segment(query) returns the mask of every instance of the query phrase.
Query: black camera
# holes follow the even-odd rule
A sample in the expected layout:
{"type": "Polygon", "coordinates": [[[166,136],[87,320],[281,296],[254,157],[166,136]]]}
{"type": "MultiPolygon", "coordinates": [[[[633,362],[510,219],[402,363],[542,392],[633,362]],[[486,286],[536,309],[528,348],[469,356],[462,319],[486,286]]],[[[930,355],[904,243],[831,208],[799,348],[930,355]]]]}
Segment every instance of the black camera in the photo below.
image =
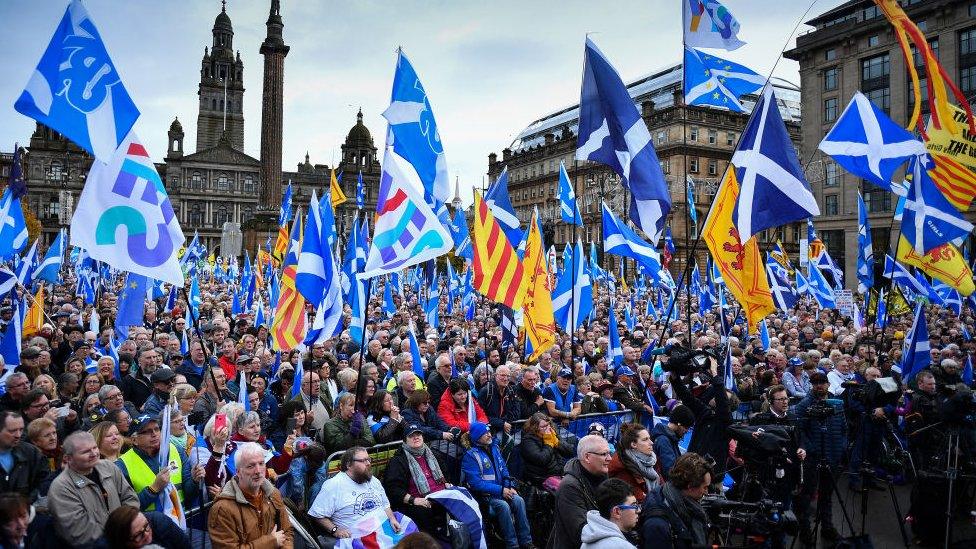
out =
{"type": "Polygon", "coordinates": [[[662,369],[667,372],[672,372],[680,376],[685,376],[692,373],[709,371],[711,364],[710,359],[718,360],[716,354],[710,349],[689,350],[679,346],[674,346],[669,349],[667,353],[669,359],[666,363],[662,363],[662,369]]]}
{"type": "Polygon", "coordinates": [[[737,442],[736,453],[751,464],[763,464],[778,463],[789,459],[792,442],[793,427],[782,425],[751,426],[740,423],[729,426],[727,430],[731,438],[737,442]]]}
{"type": "Polygon", "coordinates": [[[845,394],[849,400],[856,400],[862,403],[867,409],[882,408],[889,405],[895,405],[901,395],[898,384],[892,377],[875,379],[864,384],[853,381],[845,382],[841,385],[845,390],[845,394]]]}
{"type": "Polygon", "coordinates": [[[837,410],[826,401],[821,401],[810,405],[806,410],[806,416],[815,419],[826,419],[836,414],[837,410]]]}
{"type": "Polygon", "coordinates": [[[768,536],[772,534],[782,532],[788,535],[795,536],[799,530],[797,518],[792,511],[784,511],[782,503],[765,498],[755,502],[745,502],[729,500],[721,495],[709,494],[702,499],[701,504],[709,518],[709,523],[729,529],[729,534],[738,533],[753,536],[768,536]]]}

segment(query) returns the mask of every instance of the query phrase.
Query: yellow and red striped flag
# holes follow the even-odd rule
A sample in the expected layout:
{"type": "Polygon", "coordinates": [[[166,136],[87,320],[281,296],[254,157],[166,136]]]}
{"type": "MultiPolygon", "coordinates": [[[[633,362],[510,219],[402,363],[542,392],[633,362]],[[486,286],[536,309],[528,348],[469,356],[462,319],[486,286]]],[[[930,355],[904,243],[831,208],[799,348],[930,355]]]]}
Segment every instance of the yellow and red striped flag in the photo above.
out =
{"type": "Polygon", "coordinates": [[[966,212],[976,195],[976,175],[968,168],[957,162],[946,155],[929,151],[935,165],[927,170],[937,186],[951,203],[962,212],[966,212]]]}
{"type": "Polygon", "coordinates": [[[308,321],[306,310],[306,300],[296,288],[295,283],[297,272],[298,257],[301,249],[301,226],[300,213],[295,215],[289,250],[283,266],[280,284],[280,293],[271,329],[271,333],[276,349],[282,351],[289,351],[297,347],[304,340],[308,321]]]}
{"type": "Polygon", "coordinates": [[[523,282],[524,270],[521,262],[480,193],[475,191],[475,216],[474,231],[472,235],[473,251],[473,286],[480,293],[496,302],[504,304],[513,309],[522,308],[527,288],[523,282]]]}

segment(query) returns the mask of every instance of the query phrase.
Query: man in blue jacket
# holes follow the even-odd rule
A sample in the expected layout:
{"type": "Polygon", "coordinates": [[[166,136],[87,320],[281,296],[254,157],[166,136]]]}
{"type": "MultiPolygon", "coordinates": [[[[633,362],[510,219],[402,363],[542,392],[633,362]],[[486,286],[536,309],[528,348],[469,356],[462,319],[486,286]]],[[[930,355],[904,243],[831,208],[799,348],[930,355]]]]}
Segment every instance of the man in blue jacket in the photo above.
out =
{"type": "Polygon", "coordinates": [[[490,516],[494,517],[508,547],[520,547],[524,549],[535,549],[531,536],[524,501],[512,486],[513,480],[509,473],[502,455],[494,441],[487,425],[480,422],[473,422],[470,427],[470,435],[472,446],[465,454],[462,460],[462,468],[465,481],[473,495],[482,500],[487,500],[490,516]]]}
{"type": "Polygon", "coordinates": [[[694,424],[695,418],[694,413],[686,406],[678,403],[669,414],[668,423],[660,422],[655,425],[651,432],[654,447],[654,451],[658,458],[664,478],[666,481],[676,460],[681,454],[679,442],[694,424]]]}

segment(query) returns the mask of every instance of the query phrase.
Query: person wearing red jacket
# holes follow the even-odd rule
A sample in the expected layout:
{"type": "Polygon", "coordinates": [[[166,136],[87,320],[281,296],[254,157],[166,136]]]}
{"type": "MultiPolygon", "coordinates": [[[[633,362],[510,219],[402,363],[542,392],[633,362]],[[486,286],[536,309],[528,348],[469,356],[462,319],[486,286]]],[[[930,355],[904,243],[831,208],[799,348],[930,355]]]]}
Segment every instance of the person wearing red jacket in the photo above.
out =
{"type": "Polygon", "coordinates": [[[470,428],[468,411],[470,398],[474,408],[477,422],[488,423],[488,418],[476,400],[472,398],[467,380],[460,378],[456,378],[450,381],[447,391],[451,398],[442,397],[438,406],[438,416],[451,428],[458,428],[463,433],[468,432],[470,428]]]}

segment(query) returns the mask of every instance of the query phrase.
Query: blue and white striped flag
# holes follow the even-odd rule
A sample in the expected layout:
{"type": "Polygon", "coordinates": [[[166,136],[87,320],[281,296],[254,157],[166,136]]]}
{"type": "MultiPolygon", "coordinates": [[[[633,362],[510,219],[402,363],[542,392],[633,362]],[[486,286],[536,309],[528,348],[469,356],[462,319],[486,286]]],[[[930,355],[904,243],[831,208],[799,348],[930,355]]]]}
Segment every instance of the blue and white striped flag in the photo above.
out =
{"type": "Polygon", "coordinates": [[[468,490],[462,487],[452,487],[427,494],[426,499],[435,501],[442,505],[453,518],[466,526],[471,546],[480,549],[487,549],[488,545],[483,529],[483,523],[479,505],[468,490]]]}
{"type": "Polygon", "coordinates": [[[560,161],[559,182],[559,192],[561,217],[564,222],[581,226],[583,225],[581,214],[576,199],[576,195],[567,173],[563,160],[560,161]]]}

